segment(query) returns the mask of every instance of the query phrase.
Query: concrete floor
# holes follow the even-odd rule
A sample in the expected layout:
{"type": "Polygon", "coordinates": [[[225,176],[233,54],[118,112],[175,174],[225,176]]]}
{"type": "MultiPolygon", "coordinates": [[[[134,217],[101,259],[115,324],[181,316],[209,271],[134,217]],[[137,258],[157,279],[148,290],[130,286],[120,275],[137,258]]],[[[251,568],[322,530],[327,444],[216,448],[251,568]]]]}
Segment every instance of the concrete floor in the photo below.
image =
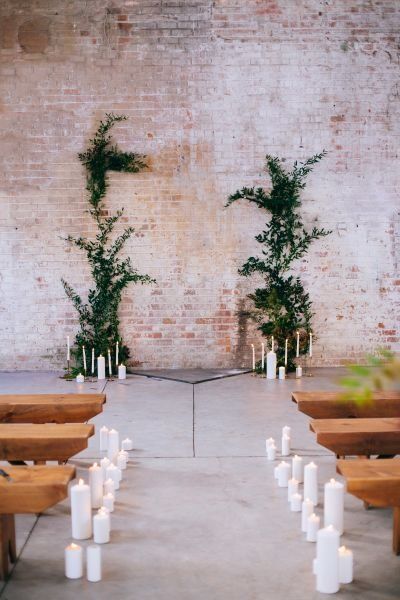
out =
{"type": "MultiPolygon", "coordinates": [[[[303,540],[299,514],[289,512],[285,489],[278,489],[273,478],[273,464],[265,460],[265,437],[279,438],[282,425],[291,425],[294,450],[305,457],[314,459],[320,467],[321,500],[323,482],[336,473],[334,456],[317,445],[308,429],[308,420],[289,399],[292,389],[334,389],[337,370],[320,369],[315,377],[299,380],[269,381],[244,375],[196,385],[131,376],[124,382],[117,381],[106,384],[107,401],[104,412],[93,420],[98,430],[103,423],[117,428],[122,436],[132,436],[135,448],[112,515],[112,540],[103,547],[103,582],[91,585],[85,580],[68,581],[64,578],[63,549],[70,541],[69,502],[60,504],[38,518],[31,516],[17,516],[18,545],[22,551],[11,578],[0,594],[2,600],[84,599],[187,600],[311,600],[324,597],[314,592],[314,578],[310,569],[316,546],[303,540]]],[[[345,533],[342,539],[355,553],[355,582],[340,589],[339,597],[378,600],[400,599],[400,560],[391,553],[392,520],[390,510],[364,510],[361,502],[346,494],[345,533]]],[[[62,380],[52,373],[2,373],[0,377],[0,393],[94,391],[103,389],[96,384],[79,385],[62,380]]],[[[94,459],[99,459],[98,438],[93,438],[88,449],[73,461],[82,476],[94,459]]]]}

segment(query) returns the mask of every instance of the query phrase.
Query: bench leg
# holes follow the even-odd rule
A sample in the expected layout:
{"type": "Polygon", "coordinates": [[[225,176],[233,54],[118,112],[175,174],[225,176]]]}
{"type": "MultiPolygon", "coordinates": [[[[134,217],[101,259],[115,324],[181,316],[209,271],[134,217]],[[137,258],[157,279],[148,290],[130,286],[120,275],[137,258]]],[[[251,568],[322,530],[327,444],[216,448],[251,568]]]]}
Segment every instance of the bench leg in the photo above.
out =
{"type": "Polygon", "coordinates": [[[9,560],[13,563],[15,562],[17,557],[16,552],[15,527],[15,522],[14,515],[0,515],[0,578],[4,580],[7,578],[9,570],[9,560]]]}
{"type": "Polygon", "coordinates": [[[400,507],[394,507],[393,510],[393,551],[396,555],[400,555],[400,507]]]}

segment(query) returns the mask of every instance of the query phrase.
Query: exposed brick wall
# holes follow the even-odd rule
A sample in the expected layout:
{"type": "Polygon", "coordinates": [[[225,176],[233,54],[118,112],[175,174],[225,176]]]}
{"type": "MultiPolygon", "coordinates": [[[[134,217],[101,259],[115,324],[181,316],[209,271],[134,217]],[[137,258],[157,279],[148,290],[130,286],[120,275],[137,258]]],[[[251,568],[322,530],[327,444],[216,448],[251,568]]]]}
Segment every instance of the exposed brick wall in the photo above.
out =
{"type": "Polygon", "coordinates": [[[243,203],[224,210],[226,195],[243,185],[269,185],[262,171],[265,153],[283,155],[290,163],[326,148],[330,155],[314,170],[304,194],[304,213],[310,226],[316,219],[335,233],[316,244],[298,268],[314,301],[316,331],[319,339],[314,348],[315,364],[338,364],[380,345],[399,346],[399,173],[398,162],[400,110],[399,55],[400,3],[396,0],[215,0],[1,0],[1,134],[0,341],[0,369],[60,367],[65,336],[77,328],[76,316],[60,285],[61,275],[83,292],[89,284],[88,269],[80,252],[67,246],[62,236],[90,233],[90,221],[84,213],[86,207],[84,173],[76,157],[107,110],[127,114],[130,120],[115,127],[115,137],[122,148],[147,153],[152,168],[136,175],[111,173],[108,200],[110,211],[125,205],[127,219],[137,230],[127,249],[138,269],[157,278],[158,287],[130,287],[121,308],[123,331],[134,357],[146,366],[228,366],[250,364],[250,343],[259,340],[252,324],[237,314],[256,280],[246,281],[236,273],[245,258],[258,250],[253,237],[262,227],[262,213],[243,203]]]}

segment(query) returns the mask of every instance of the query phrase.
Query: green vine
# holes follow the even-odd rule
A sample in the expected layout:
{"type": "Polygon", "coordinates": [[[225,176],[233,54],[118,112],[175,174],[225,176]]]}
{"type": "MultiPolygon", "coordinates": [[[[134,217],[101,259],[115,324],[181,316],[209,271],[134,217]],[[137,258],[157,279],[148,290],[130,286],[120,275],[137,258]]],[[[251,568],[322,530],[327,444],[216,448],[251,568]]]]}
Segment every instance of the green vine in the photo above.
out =
{"type": "MultiPolygon", "coordinates": [[[[64,290],[78,312],[80,329],[76,336],[74,354],[76,365],[72,372],[73,376],[83,369],[82,345],[86,349],[88,372],[90,372],[91,351],[94,347],[96,357],[102,354],[107,357],[107,349],[113,349],[118,341],[120,362],[125,362],[129,357],[129,348],[124,344],[119,329],[118,310],[123,290],[131,283],[151,284],[156,282],[147,275],[140,275],[132,265],[130,258],[121,258],[119,254],[127,241],[135,231],[132,227],[128,227],[112,241],[111,237],[115,227],[123,213],[123,209],[117,211],[114,215],[109,216],[103,202],[108,188],[108,170],[135,173],[146,167],[144,156],[129,152],[121,152],[116,146],[111,144],[110,130],[115,123],[126,120],[126,116],[106,114],[106,119],[101,123],[94,137],[90,140],[88,149],[78,155],[87,172],[87,181],[88,199],[90,206],[88,212],[95,222],[97,233],[94,239],[68,236],[66,240],[84,251],[90,266],[94,286],[89,289],[86,302],[77,294],[69,283],[62,278],[64,290]]],[[[112,357],[114,365],[114,351],[112,357]]]]}
{"type": "Polygon", "coordinates": [[[284,364],[284,352],[285,340],[288,339],[288,370],[295,368],[296,348],[296,331],[300,331],[300,355],[306,354],[308,346],[308,335],[312,330],[312,303],[299,278],[288,273],[295,261],[303,257],[314,240],[332,233],[324,229],[313,228],[310,232],[305,229],[299,210],[301,205],[300,194],[306,184],[305,179],[312,169],[325,155],[324,151],[301,163],[295,162],[292,170],[289,172],[283,168],[282,159],[266,155],[266,169],[270,177],[272,186],[269,193],[262,188],[244,188],[231,195],[226,203],[226,207],[240,199],[246,199],[271,216],[263,231],[254,238],[262,246],[261,257],[249,257],[239,271],[242,276],[248,277],[255,273],[261,275],[264,281],[264,287],[257,288],[249,297],[253,301],[254,309],[248,313],[259,325],[258,328],[266,338],[273,335],[277,343],[277,358],[279,366],[284,364]]]}

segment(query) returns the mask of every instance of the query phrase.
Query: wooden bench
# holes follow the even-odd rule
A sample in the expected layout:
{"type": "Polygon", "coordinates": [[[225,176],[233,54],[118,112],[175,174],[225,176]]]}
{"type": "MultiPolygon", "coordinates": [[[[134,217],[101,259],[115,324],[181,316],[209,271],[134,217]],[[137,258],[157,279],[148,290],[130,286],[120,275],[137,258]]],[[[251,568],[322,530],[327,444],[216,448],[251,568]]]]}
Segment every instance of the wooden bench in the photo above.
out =
{"type": "Polygon", "coordinates": [[[7,423],[82,423],[102,412],[106,398],[105,394],[99,394],[33,394],[13,395],[15,394],[0,395],[0,422],[7,423]]]}
{"type": "Polygon", "coordinates": [[[0,578],[3,579],[7,577],[9,569],[9,559],[13,564],[16,560],[15,523],[14,515],[24,513],[40,513],[66,498],[68,494],[68,482],[75,477],[75,468],[70,466],[8,466],[4,469],[11,479],[0,476],[0,578]]]}
{"type": "Polygon", "coordinates": [[[329,419],[311,420],[310,429],[316,433],[316,438],[318,443],[332,451],[338,456],[357,455],[361,456],[382,455],[395,455],[400,453],[400,418],[362,418],[360,419],[329,419]]]}
{"type": "Polygon", "coordinates": [[[89,438],[94,434],[94,426],[89,424],[0,424],[0,460],[13,461],[23,460],[21,461],[31,460],[39,463],[49,460],[64,462],[87,447],[89,438]]]}
{"type": "Polygon", "coordinates": [[[301,391],[292,393],[292,401],[297,403],[298,410],[315,419],[362,418],[393,417],[400,417],[400,392],[396,391],[375,392],[372,401],[361,405],[351,401],[347,401],[340,398],[340,392],[330,392],[320,391],[307,392],[301,391]]]}
{"type": "Polygon", "coordinates": [[[345,477],[347,485],[347,491],[358,498],[372,505],[382,507],[393,507],[393,551],[396,555],[400,555],[400,459],[382,459],[370,461],[344,460],[337,461],[337,471],[345,477]]]}

